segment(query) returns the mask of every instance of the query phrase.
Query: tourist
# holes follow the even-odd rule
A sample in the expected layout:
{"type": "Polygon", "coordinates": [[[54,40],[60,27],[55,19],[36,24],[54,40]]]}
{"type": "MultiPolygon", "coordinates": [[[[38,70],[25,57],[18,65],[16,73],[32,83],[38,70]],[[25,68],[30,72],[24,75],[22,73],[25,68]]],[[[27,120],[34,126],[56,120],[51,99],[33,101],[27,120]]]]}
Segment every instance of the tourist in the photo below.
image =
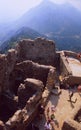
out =
{"type": "Polygon", "coordinates": [[[77,56],[80,62],[81,62],[81,53],[78,53],[77,56]]]}
{"type": "Polygon", "coordinates": [[[72,101],[72,98],[74,93],[71,91],[69,95],[70,101],[72,101]]]}
{"type": "Polygon", "coordinates": [[[54,113],[52,114],[51,115],[51,123],[54,123],[52,124],[57,125],[58,128],[59,126],[59,124],[56,118],[55,117],[54,113]]]}
{"type": "Polygon", "coordinates": [[[49,114],[50,110],[48,106],[47,111],[47,117],[49,120],[49,114]]]}
{"type": "Polygon", "coordinates": [[[51,106],[51,120],[53,121],[55,119],[55,115],[54,114],[56,110],[56,108],[53,104],[53,106],[51,106]]]}
{"type": "Polygon", "coordinates": [[[51,112],[55,112],[56,111],[56,107],[54,106],[55,105],[51,106],[51,112]]]}
{"type": "Polygon", "coordinates": [[[77,89],[80,94],[81,92],[81,84],[80,84],[77,89]]]}
{"type": "Polygon", "coordinates": [[[65,88],[68,89],[69,89],[69,92],[71,88],[69,84],[66,83],[65,88]]]}
{"type": "Polygon", "coordinates": [[[54,121],[55,120],[55,116],[53,112],[51,115],[51,121],[54,121]]]}
{"type": "Polygon", "coordinates": [[[50,117],[51,121],[54,121],[55,117],[54,112],[55,114],[56,108],[53,104],[53,106],[51,106],[51,116],[50,117]]]}
{"type": "Polygon", "coordinates": [[[44,128],[45,126],[45,130],[52,130],[51,123],[50,125],[50,120],[48,120],[45,124],[44,128]]]}
{"type": "Polygon", "coordinates": [[[72,91],[69,93],[69,100],[67,101],[70,101],[72,103],[76,103],[77,99],[76,97],[75,101],[72,101],[72,98],[74,94],[72,91]]]}
{"type": "Polygon", "coordinates": [[[42,118],[44,114],[45,109],[43,105],[39,105],[38,110],[40,119],[41,118],[42,118]]]}
{"type": "Polygon", "coordinates": [[[32,123],[32,130],[39,130],[39,127],[36,125],[32,123]]]}

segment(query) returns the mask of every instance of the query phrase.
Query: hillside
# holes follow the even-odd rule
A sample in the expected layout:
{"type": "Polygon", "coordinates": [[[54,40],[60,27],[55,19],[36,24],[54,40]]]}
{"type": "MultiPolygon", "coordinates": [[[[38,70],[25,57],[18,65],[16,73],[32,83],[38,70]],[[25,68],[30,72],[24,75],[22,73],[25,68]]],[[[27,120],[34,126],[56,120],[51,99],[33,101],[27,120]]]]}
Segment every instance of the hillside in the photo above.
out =
{"type": "Polygon", "coordinates": [[[7,24],[1,23],[0,24],[0,45],[5,41],[3,40],[7,40],[13,33],[13,31],[12,31],[10,23],[5,23],[7,24]]]}
{"type": "Polygon", "coordinates": [[[55,4],[47,0],[48,1],[44,1],[39,5],[35,8],[32,9],[28,12],[23,15],[18,22],[22,27],[22,25],[26,25],[36,30],[41,33],[42,33],[51,39],[55,40],[57,44],[58,49],[62,50],[63,49],[77,51],[81,50],[80,41],[81,43],[81,12],[68,3],[64,4],[55,4]]]}
{"type": "Polygon", "coordinates": [[[14,44],[11,42],[16,42],[16,40],[23,38],[35,38],[43,35],[40,34],[42,34],[50,39],[54,40],[56,43],[57,50],[71,50],[77,52],[81,52],[81,16],[81,12],[76,8],[67,2],[68,3],[62,4],[56,4],[52,2],[49,0],[43,0],[39,5],[31,9],[27,12],[20,18],[16,21],[10,24],[10,27],[9,25],[3,26],[3,27],[0,32],[0,44],[2,44],[1,46],[2,50],[4,47],[9,48],[11,48],[12,45],[9,44],[14,44]],[[23,33],[22,29],[24,26],[24,30],[30,29],[31,27],[31,31],[24,31],[23,33]],[[36,30],[35,32],[33,31],[36,30]],[[25,28],[26,26],[26,29],[25,28]]]}
{"type": "Polygon", "coordinates": [[[23,27],[19,29],[15,32],[14,33],[9,39],[4,42],[3,43],[0,47],[0,50],[2,53],[7,51],[8,49],[13,48],[14,48],[14,47],[17,43],[19,40],[27,38],[27,39],[31,39],[29,38],[34,39],[38,37],[45,37],[45,36],[30,28],[26,27],[23,27]]]}

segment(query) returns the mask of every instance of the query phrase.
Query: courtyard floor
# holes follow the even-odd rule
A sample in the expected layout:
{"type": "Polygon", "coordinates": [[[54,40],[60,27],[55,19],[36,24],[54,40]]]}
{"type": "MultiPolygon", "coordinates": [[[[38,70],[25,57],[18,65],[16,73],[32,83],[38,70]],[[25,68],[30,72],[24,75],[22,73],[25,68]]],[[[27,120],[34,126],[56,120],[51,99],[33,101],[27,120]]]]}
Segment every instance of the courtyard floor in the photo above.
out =
{"type": "MultiPolygon", "coordinates": [[[[47,110],[49,106],[50,110],[52,105],[56,106],[55,117],[58,123],[58,124],[51,123],[53,124],[53,130],[61,130],[62,128],[62,127],[64,120],[68,118],[68,116],[69,118],[71,114],[70,114],[75,107],[79,104],[81,103],[81,95],[78,93],[76,87],[75,89],[71,89],[70,91],[72,91],[74,93],[72,98],[72,102],[69,101],[69,91],[70,90],[66,90],[62,89],[62,92],[59,96],[52,94],[51,95],[45,108],[45,112],[43,117],[40,121],[37,117],[35,120],[35,124],[37,124],[40,129],[40,130],[44,130],[44,126],[47,119],[47,110]]],[[[49,116],[50,118],[50,114],[49,112],[49,116]]]]}

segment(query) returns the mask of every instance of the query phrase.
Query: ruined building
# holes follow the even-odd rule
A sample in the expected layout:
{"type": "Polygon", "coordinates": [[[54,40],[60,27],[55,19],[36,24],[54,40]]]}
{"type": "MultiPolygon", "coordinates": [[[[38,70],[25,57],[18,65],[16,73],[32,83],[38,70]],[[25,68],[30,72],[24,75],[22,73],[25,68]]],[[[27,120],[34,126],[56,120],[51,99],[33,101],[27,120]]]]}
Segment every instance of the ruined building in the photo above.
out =
{"type": "Polygon", "coordinates": [[[0,129],[12,130],[25,130],[27,126],[31,121],[33,118],[37,113],[37,109],[39,105],[42,102],[44,105],[50,93],[49,89],[50,90],[54,86],[55,74],[55,68],[52,66],[49,65],[54,65],[55,53],[55,44],[51,41],[46,41],[48,40],[38,38],[35,41],[31,40],[27,40],[19,41],[21,42],[17,45],[16,49],[13,49],[9,50],[7,54],[1,54],[0,57],[0,121],[0,129]]]}
{"type": "MultiPolygon", "coordinates": [[[[28,126],[37,114],[38,112],[38,107],[41,103],[45,106],[48,99],[50,95],[51,90],[54,88],[56,79],[56,68],[60,67],[59,68],[59,69],[62,75],[66,75],[65,78],[64,83],[68,83],[69,81],[73,86],[74,80],[75,79],[75,84],[80,84],[81,82],[81,75],[77,76],[72,73],[72,70],[69,69],[69,65],[66,65],[68,61],[67,62],[65,58],[67,58],[65,55],[73,57],[77,55],[71,52],[56,52],[55,47],[55,43],[52,41],[44,39],[38,38],[34,40],[28,40],[26,39],[19,42],[15,49],[13,49],[9,50],[7,54],[0,54],[0,130],[26,130],[28,126]]],[[[69,130],[64,128],[66,125],[64,123],[63,130],[69,130]]],[[[76,129],[71,129],[74,130],[76,129]]]]}

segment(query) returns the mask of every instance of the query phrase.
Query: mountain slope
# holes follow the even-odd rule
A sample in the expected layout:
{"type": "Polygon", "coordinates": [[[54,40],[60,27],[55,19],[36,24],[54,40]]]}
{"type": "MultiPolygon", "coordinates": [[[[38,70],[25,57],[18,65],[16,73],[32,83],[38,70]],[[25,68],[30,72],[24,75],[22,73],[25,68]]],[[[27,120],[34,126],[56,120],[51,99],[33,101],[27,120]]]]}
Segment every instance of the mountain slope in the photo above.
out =
{"type": "Polygon", "coordinates": [[[61,5],[55,4],[51,2],[48,0],[47,0],[48,2],[45,1],[40,4],[40,5],[35,8],[34,8],[25,14],[23,16],[20,21],[21,21],[22,26],[24,24],[25,24],[38,31],[38,32],[45,33],[51,32],[54,31],[58,31],[59,29],[63,29],[65,26],[65,28],[69,27],[69,28],[75,25],[77,25],[79,28],[81,25],[81,23],[77,20],[81,20],[81,12],[80,12],[75,8],[69,4],[65,4],[61,5]]]}
{"type": "MultiPolygon", "coordinates": [[[[55,40],[56,44],[56,47],[60,50],[67,50],[78,51],[76,52],[81,51],[81,17],[81,12],[68,3],[64,4],[53,4],[55,3],[48,1],[50,0],[43,0],[43,2],[41,2],[41,4],[27,12],[19,19],[15,22],[12,23],[9,28],[11,31],[8,32],[5,38],[3,38],[4,40],[5,41],[1,47],[3,48],[2,46],[6,46],[7,48],[8,42],[9,41],[13,41],[13,39],[17,40],[18,34],[19,33],[14,30],[22,30],[23,26],[28,28],[28,27],[33,29],[37,31],[36,33],[42,34],[46,35],[49,39],[55,40]],[[14,38],[12,37],[13,35],[14,37],[14,38]]],[[[29,34],[26,32],[23,33],[28,35],[25,36],[30,38],[33,37],[33,33],[32,36],[27,36],[34,30],[31,30],[29,34]]],[[[40,35],[35,35],[38,36],[42,36],[40,35]]],[[[21,33],[23,32],[21,31],[20,31],[21,33]]]]}
{"type": "Polygon", "coordinates": [[[81,41],[81,12],[79,11],[71,5],[67,3],[62,5],[53,3],[48,0],[47,1],[43,1],[40,5],[35,8],[31,9],[29,12],[25,13],[19,21],[19,23],[21,26],[23,25],[27,26],[26,25],[36,30],[41,33],[45,34],[46,35],[51,39],[55,40],[57,44],[57,47],[60,49],[67,49],[73,50],[74,49],[74,43],[76,43],[78,47],[77,46],[77,50],[81,41]],[[73,49],[72,47],[71,49],[69,45],[71,44],[73,45],[73,49]],[[67,45],[66,48],[65,47],[66,43],[67,45]],[[69,46],[69,48],[68,48],[67,47],[68,46],[69,46]],[[63,46],[64,44],[64,48],[63,46]]]}
{"type": "Polygon", "coordinates": [[[8,49],[12,48],[16,45],[19,40],[27,38],[27,39],[32,38],[30,39],[34,39],[38,37],[47,37],[45,36],[30,28],[26,27],[23,27],[21,28],[14,33],[13,36],[12,36],[7,40],[4,42],[3,43],[0,47],[0,50],[2,53],[7,51],[8,49]]]}

